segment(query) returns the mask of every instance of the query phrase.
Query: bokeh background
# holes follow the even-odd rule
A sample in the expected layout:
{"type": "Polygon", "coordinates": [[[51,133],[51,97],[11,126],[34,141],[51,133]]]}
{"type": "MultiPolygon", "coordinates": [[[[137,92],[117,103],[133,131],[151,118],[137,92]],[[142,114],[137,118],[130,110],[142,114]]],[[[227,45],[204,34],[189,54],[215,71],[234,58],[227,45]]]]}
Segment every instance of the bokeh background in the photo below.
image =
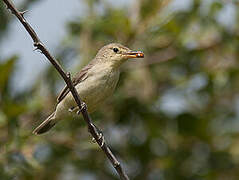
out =
{"type": "MultiPolygon", "coordinates": [[[[145,59],[128,61],[121,69],[122,73],[115,93],[92,117],[96,125],[103,130],[106,140],[132,179],[147,180],[237,180],[239,176],[239,50],[239,2],[235,0],[130,0],[119,1],[107,0],[73,0],[69,1],[49,0],[23,0],[15,2],[19,10],[29,10],[25,17],[34,28],[42,40],[65,68],[75,73],[92,59],[100,47],[111,42],[119,42],[133,49],[145,51],[145,59]]],[[[44,179],[76,180],[103,180],[118,179],[117,175],[105,156],[92,141],[84,121],[76,117],[70,118],[60,123],[50,132],[42,136],[31,135],[32,130],[53,111],[57,94],[64,85],[63,81],[42,54],[33,51],[32,41],[18,21],[6,9],[5,5],[0,0],[0,180],[44,179]]]]}

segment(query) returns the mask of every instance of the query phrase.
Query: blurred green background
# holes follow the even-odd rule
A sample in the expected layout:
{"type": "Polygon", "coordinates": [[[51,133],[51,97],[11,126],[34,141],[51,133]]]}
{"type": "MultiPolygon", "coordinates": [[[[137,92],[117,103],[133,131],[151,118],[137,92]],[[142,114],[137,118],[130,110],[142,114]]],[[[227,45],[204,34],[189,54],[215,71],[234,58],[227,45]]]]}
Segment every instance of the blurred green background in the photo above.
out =
{"type": "MultiPolygon", "coordinates": [[[[121,4],[108,0],[85,0],[77,2],[84,7],[84,13],[75,11],[74,16],[68,19],[64,25],[65,35],[60,39],[60,43],[52,48],[55,56],[66,69],[75,73],[92,59],[100,47],[111,42],[118,42],[136,50],[141,50],[146,54],[144,59],[130,61],[123,65],[120,79],[115,94],[99,110],[91,115],[96,125],[103,131],[108,143],[132,180],[237,180],[239,176],[239,56],[239,10],[238,1],[200,0],[135,0],[125,1],[121,4]]],[[[59,123],[52,131],[42,136],[31,135],[32,130],[53,111],[57,94],[63,86],[63,81],[55,70],[40,53],[32,52],[31,47],[24,50],[33,53],[40,58],[44,65],[39,75],[20,91],[18,88],[26,78],[19,73],[19,63],[26,67],[28,63],[38,61],[34,59],[21,59],[21,54],[17,52],[5,57],[0,54],[0,180],[36,179],[87,180],[103,180],[118,179],[117,174],[97,145],[93,143],[83,120],[75,117],[59,123]]],[[[14,18],[0,0],[0,44],[11,30],[12,25],[19,22],[14,18]]],[[[38,0],[23,0],[18,3],[18,9],[28,9],[30,14],[42,2],[38,0]]],[[[52,29],[47,26],[38,26],[38,22],[29,21],[34,27],[37,33],[41,29],[52,29]]],[[[58,14],[65,13],[53,9],[58,4],[53,4],[49,17],[54,16],[57,20],[58,14]]],[[[32,74],[39,69],[38,65],[30,66],[32,74]]],[[[55,38],[50,38],[43,42],[47,45],[55,38]]],[[[27,33],[16,36],[25,36],[31,44],[27,33]]],[[[66,7],[72,1],[64,1],[66,7]]],[[[4,48],[12,49],[10,45],[4,48]]],[[[22,26],[17,27],[24,31],[22,26]]]]}

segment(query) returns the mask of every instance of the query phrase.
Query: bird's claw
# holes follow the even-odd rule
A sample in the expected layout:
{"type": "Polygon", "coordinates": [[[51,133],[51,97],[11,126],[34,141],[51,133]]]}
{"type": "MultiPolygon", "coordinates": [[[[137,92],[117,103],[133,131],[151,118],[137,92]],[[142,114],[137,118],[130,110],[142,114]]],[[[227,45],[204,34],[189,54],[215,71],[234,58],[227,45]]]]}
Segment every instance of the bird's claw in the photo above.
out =
{"type": "Polygon", "coordinates": [[[67,110],[71,113],[74,111],[75,107],[71,107],[73,108],[70,108],[67,110]]]}
{"type": "Polygon", "coordinates": [[[87,108],[87,107],[86,103],[82,102],[81,104],[81,108],[77,111],[77,114],[79,114],[83,111],[82,110],[87,108]]]}
{"type": "Polygon", "coordinates": [[[96,140],[93,136],[92,141],[94,143],[96,143],[96,140]]]}

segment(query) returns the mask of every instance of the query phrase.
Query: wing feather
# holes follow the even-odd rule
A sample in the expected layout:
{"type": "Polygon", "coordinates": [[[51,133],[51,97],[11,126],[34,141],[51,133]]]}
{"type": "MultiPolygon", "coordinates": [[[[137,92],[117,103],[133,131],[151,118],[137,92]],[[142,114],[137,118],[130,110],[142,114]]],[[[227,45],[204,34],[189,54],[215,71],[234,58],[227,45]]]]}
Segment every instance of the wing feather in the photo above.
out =
{"type": "MultiPolygon", "coordinates": [[[[93,65],[93,63],[91,63],[89,64],[83,68],[80,72],[76,74],[72,80],[74,86],[75,86],[86,79],[87,79],[88,75],[88,71],[93,65]]],[[[62,90],[59,95],[57,99],[57,104],[59,104],[65,97],[69,92],[70,91],[68,87],[67,88],[67,84],[62,90]]]]}

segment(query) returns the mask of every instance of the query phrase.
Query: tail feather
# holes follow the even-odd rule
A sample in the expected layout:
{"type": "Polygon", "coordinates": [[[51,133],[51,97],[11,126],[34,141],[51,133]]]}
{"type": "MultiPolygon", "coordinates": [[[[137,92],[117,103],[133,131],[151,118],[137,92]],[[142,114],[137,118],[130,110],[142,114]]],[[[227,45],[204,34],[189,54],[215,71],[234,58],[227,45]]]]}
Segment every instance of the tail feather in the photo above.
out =
{"type": "Polygon", "coordinates": [[[55,112],[54,112],[44,121],[35,129],[34,128],[33,134],[40,135],[38,134],[42,134],[50,130],[56,123],[55,118],[54,119],[55,112]]]}

